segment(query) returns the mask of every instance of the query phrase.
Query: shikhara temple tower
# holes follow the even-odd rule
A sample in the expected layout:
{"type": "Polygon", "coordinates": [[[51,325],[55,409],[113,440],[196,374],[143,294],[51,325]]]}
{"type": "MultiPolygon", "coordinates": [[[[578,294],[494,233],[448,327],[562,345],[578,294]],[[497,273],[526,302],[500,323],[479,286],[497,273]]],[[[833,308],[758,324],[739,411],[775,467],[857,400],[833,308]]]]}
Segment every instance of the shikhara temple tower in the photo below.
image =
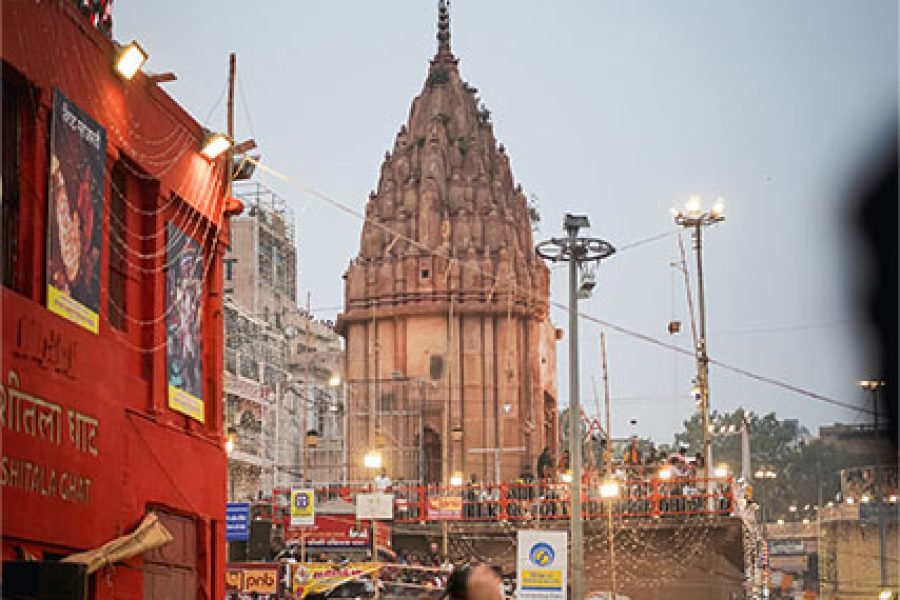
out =
{"type": "Polygon", "coordinates": [[[557,434],[555,331],[548,318],[549,271],[533,251],[532,224],[524,192],[514,181],[504,146],[496,141],[488,110],[478,102],[477,90],[461,79],[457,59],[451,52],[448,8],[443,0],[439,3],[438,46],[424,84],[382,165],[377,190],[369,196],[359,252],[345,274],[345,308],[337,327],[347,340],[348,430],[348,461],[351,480],[370,480],[373,470],[364,466],[364,455],[377,452],[392,479],[444,483],[454,475],[488,481],[511,480],[534,471],[537,458],[545,445],[555,451],[557,434]]]}

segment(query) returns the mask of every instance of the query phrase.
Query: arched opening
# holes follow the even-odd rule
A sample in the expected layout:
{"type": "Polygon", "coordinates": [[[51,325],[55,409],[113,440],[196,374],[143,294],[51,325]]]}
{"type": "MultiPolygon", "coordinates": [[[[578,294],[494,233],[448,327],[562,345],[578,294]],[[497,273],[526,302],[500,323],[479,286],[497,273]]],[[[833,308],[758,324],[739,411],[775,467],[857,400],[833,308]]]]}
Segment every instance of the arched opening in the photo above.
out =
{"type": "Polygon", "coordinates": [[[442,462],[441,457],[442,447],[440,435],[433,429],[429,427],[425,427],[422,437],[421,447],[422,453],[420,467],[420,478],[423,484],[437,484],[441,483],[441,468],[442,462]]]}

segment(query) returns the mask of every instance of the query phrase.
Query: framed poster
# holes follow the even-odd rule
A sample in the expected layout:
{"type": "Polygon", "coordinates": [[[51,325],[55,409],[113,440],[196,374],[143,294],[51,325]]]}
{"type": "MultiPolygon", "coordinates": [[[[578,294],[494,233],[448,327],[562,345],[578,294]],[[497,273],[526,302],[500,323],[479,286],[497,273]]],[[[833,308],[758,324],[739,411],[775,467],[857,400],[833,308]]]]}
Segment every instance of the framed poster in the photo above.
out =
{"type": "Polygon", "coordinates": [[[102,127],[61,93],[54,89],[51,135],[46,266],[47,307],[52,312],[96,334],[99,330],[99,301],[104,187],[105,178],[106,134],[102,127]]]}
{"type": "Polygon", "coordinates": [[[199,244],[176,225],[169,223],[167,227],[166,276],[166,320],[168,403],[170,408],[203,423],[204,417],[202,351],[202,338],[203,258],[199,244]]]}

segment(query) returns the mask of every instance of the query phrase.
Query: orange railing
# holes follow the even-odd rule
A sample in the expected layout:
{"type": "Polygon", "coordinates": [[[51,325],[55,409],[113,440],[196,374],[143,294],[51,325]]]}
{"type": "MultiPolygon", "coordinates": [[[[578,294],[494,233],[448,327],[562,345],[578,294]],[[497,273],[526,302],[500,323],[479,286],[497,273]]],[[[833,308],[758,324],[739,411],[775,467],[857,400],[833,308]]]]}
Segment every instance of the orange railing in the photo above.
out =
{"type": "MultiPolygon", "coordinates": [[[[394,523],[420,523],[440,521],[519,521],[541,519],[568,519],[570,514],[569,485],[559,481],[548,480],[531,483],[467,484],[459,486],[414,485],[406,484],[393,487],[387,491],[394,494],[394,523]]],[[[619,497],[612,499],[601,498],[599,481],[586,481],[582,491],[583,512],[586,519],[607,517],[610,510],[616,518],[682,518],[691,516],[732,514],[735,506],[732,477],[722,478],[632,478],[619,481],[619,497]]],[[[278,523],[289,519],[289,489],[275,490],[275,500],[254,504],[254,512],[264,518],[273,518],[278,523]]],[[[317,502],[340,500],[352,503],[356,494],[373,491],[372,486],[351,485],[338,485],[316,489],[317,502]]]]}

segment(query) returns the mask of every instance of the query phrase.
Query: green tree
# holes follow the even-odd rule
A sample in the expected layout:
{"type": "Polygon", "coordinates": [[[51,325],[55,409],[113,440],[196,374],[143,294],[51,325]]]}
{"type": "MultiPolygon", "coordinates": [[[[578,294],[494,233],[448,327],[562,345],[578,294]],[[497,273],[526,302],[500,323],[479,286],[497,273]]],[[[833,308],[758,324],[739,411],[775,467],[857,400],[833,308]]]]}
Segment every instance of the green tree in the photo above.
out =
{"type": "MultiPolygon", "coordinates": [[[[746,415],[750,437],[751,459],[751,471],[765,470],[775,473],[775,479],[754,478],[754,498],[764,504],[766,519],[789,518],[791,506],[795,506],[798,513],[803,513],[804,507],[810,506],[808,514],[812,519],[814,512],[813,507],[822,502],[832,501],[840,490],[840,470],[872,462],[869,457],[842,452],[818,439],[807,440],[808,432],[792,420],[779,420],[774,413],[759,415],[739,409],[731,413],[711,412],[710,419],[714,432],[712,440],[714,463],[726,463],[731,473],[741,473],[741,437],[739,433],[742,422],[746,415]]],[[[684,422],[684,430],[675,436],[675,446],[685,446],[690,454],[702,451],[702,426],[700,415],[696,414],[684,422]]]]}
{"type": "MultiPolygon", "coordinates": [[[[712,443],[713,456],[716,464],[724,463],[728,465],[730,472],[739,474],[741,466],[741,438],[739,433],[743,421],[746,417],[751,438],[751,464],[754,469],[762,466],[774,469],[784,468],[790,461],[792,454],[796,448],[799,436],[803,431],[798,429],[795,421],[779,421],[774,414],[760,415],[739,409],[731,413],[720,413],[714,410],[710,416],[710,422],[714,432],[712,443]]],[[[702,423],[700,414],[695,414],[688,420],[684,421],[684,430],[675,436],[675,447],[687,447],[687,452],[693,454],[702,452],[702,423]]]]}

